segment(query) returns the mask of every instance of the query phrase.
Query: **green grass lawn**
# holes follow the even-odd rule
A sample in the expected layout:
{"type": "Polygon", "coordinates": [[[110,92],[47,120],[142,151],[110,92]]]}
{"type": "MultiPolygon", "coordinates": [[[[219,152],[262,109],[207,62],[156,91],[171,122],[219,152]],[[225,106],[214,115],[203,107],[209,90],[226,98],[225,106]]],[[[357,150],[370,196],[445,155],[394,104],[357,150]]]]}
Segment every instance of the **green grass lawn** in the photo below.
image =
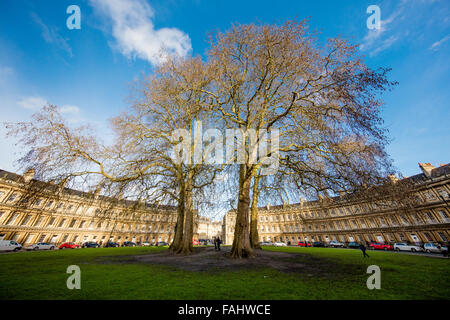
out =
{"type": "Polygon", "coordinates": [[[383,252],[368,252],[371,259],[363,259],[360,250],[346,250],[322,248],[300,248],[292,247],[282,248],[266,247],[265,250],[305,253],[313,258],[312,264],[317,263],[321,266],[330,266],[329,272],[320,274],[295,272],[282,272],[266,267],[249,269],[200,272],[184,271],[175,267],[140,263],[126,257],[132,255],[149,254],[167,249],[159,247],[138,247],[134,248],[113,248],[64,250],[48,252],[28,252],[9,254],[0,254],[0,299],[208,299],[414,299],[450,299],[449,279],[450,260],[383,252]],[[368,265],[377,264],[381,269],[381,290],[367,290],[366,281],[370,275],[365,273],[368,265]],[[78,265],[81,269],[81,290],[68,290],[65,282],[69,276],[66,272],[68,265],[78,265]]]}

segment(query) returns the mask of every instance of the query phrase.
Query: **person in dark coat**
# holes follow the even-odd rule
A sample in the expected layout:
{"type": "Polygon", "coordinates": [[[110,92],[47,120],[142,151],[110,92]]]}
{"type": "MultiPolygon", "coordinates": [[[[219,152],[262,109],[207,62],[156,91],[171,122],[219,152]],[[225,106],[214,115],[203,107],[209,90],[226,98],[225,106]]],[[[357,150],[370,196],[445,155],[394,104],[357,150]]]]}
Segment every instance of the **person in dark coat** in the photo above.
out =
{"type": "Polygon", "coordinates": [[[217,250],[220,251],[221,249],[220,250],[220,245],[222,242],[218,236],[216,239],[217,246],[217,250]]]}
{"type": "Polygon", "coordinates": [[[215,245],[215,249],[217,252],[217,238],[215,237],[213,237],[214,247],[215,245]]]}
{"type": "Polygon", "coordinates": [[[367,255],[366,252],[366,247],[362,244],[361,243],[359,247],[363,254],[364,259],[366,256],[369,257],[368,253],[367,255]]]}

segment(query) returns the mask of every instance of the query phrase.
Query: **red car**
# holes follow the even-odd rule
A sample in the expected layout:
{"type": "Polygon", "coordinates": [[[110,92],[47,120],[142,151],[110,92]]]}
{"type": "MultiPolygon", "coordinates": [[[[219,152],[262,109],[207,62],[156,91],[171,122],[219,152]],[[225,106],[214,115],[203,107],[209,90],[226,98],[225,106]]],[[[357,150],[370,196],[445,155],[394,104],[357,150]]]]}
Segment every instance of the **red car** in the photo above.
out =
{"type": "Polygon", "coordinates": [[[311,244],[309,243],[302,242],[298,242],[298,246],[303,247],[311,247],[311,244]]]}
{"type": "Polygon", "coordinates": [[[76,244],[72,242],[66,242],[62,244],[59,247],[59,249],[65,249],[67,248],[72,249],[79,248],[79,245],[76,244]]]}
{"type": "Polygon", "coordinates": [[[201,243],[197,240],[193,239],[193,245],[198,245],[201,243]]]}
{"type": "Polygon", "coordinates": [[[376,242],[372,242],[370,245],[370,247],[373,251],[374,249],[381,250],[385,250],[385,251],[389,250],[393,250],[393,246],[392,245],[376,242]]]}

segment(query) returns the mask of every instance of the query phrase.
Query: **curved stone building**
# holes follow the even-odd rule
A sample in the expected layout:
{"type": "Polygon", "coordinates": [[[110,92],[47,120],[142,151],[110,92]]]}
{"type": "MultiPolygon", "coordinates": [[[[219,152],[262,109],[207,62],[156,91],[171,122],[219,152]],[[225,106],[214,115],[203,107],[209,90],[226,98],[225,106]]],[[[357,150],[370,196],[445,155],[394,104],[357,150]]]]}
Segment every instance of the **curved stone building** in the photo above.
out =
{"type": "MultiPolygon", "coordinates": [[[[337,240],[341,242],[407,242],[416,243],[433,242],[448,243],[450,236],[450,163],[436,168],[428,163],[419,163],[422,173],[408,178],[414,182],[417,204],[409,210],[401,210],[397,204],[392,202],[388,205],[381,206],[375,202],[370,202],[356,198],[338,197],[305,202],[284,206],[270,206],[259,208],[259,216],[258,227],[260,241],[280,241],[295,244],[299,241],[305,241],[312,242],[316,241],[327,242],[333,240],[337,240]]],[[[223,236],[226,244],[232,244],[234,235],[235,211],[230,211],[223,217],[223,236]]]]}
{"type": "Polygon", "coordinates": [[[126,241],[154,243],[158,241],[171,242],[177,217],[176,207],[166,206],[155,207],[141,202],[114,199],[102,196],[97,193],[87,193],[40,181],[34,179],[34,170],[29,170],[23,176],[0,170],[0,239],[14,240],[24,245],[39,242],[48,242],[58,244],[65,242],[74,242],[78,244],[88,241],[93,241],[104,244],[108,241],[122,243],[126,241]]]}

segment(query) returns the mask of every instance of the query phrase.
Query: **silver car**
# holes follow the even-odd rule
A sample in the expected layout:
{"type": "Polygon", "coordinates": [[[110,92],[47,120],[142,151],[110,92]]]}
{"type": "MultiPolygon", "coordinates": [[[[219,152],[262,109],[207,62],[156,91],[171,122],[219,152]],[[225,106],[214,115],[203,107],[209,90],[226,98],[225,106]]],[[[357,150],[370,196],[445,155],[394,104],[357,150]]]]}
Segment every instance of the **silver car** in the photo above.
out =
{"type": "Polygon", "coordinates": [[[30,245],[24,248],[24,249],[29,251],[30,250],[38,251],[39,250],[53,250],[55,249],[55,245],[50,243],[44,243],[40,242],[42,243],[38,243],[30,245]]]}
{"type": "Polygon", "coordinates": [[[423,251],[425,250],[421,247],[416,245],[412,245],[404,243],[395,243],[394,246],[394,250],[398,252],[399,251],[403,251],[418,252],[423,251]]]}
{"type": "Polygon", "coordinates": [[[424,246],[425,251],[428,253],[434,252],[437,253],[441,253],[448,250],[447,247],[443,246],[438,245],[440,244],[429,243],[425,243],[424,246]]]}

